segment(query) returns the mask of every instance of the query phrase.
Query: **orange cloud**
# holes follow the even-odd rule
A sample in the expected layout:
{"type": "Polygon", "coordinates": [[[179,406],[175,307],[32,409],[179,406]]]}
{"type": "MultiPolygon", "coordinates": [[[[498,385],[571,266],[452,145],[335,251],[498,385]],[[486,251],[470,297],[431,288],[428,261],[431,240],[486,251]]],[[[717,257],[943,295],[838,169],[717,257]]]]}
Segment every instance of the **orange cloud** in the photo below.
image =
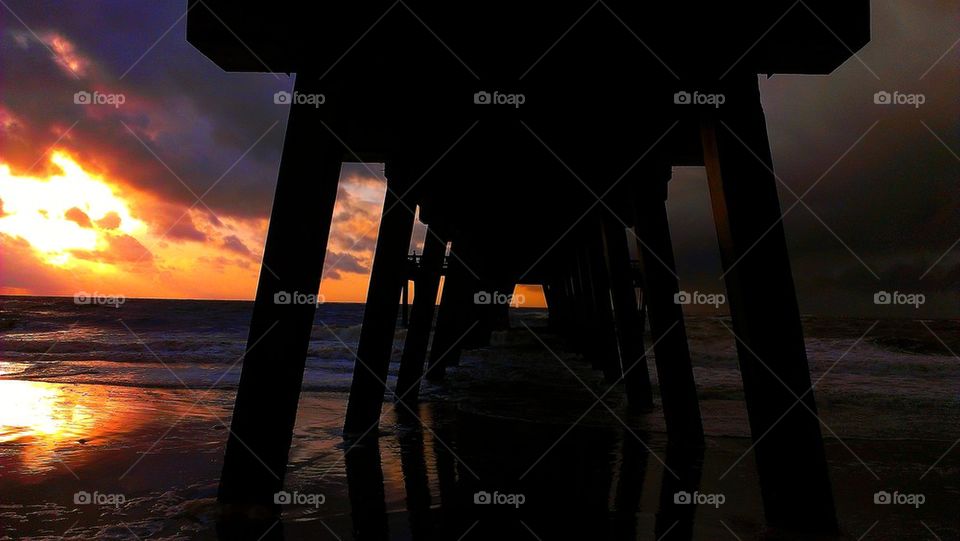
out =
{"type": "Polygon", "coordinates": [[[55,60],[57,64],[81,77],[86,76],[89,68],[92,63],[89,59],[79,53],[76,46],[65,37],[56,33],[48,33],[41,37],[49,48],[53,51],[55,60]]]}
{"type": "MultiPolygon", "coordinates": [[[[133,188],[130,183],[117,177],[108,168],[87,165],[87,160],[57,149],[48,156],[49,163],[37,164],[43,175],[14,174],[8,165],[0,162],[0,231],[7,267],[3,272],[0,291],[21,293],[71,295],[79,290],[138,297],[250,299],[254,296],[268,220],[264,218],[240,218],[224,214],[217,215],[201,204],[190,207],[133,188]],[[9,269],[15,266],[30,271],[14,272],[9,269]]],[[[328,302],[364,302],[385,190],[385,181],[368,175],[343,175],[334,211],[321,289],[328,302]]]]}
{"type": "Polygon", "coordinates": [[[25,49],[36,43],[45,47],[50,51],[53,61],[65,72],[81,77],[87,76],[93,63],[89,58],[81,54],[75,44],[64,36],[56,32],[45,32],[38,35],[23,31],[16,31],[13,37],[18,46],[25,49]]]}
{"type": "Polygon", "coordinates": [[[92,228],[93,224],[89,216],[77,207],[73,207],[65,212],[64,216],[67,220],[72,221],[85,228],[92,228]]]}
{"type": "Polygon", "coordinates": [[[102,218],[96,222],[98,226],[104,229],[117,229],[121,223],[121,219],[119,215],[114,211],[110,211],[105,214],[103,218],[102,218]]]}
{"type": "Polygon", "coordinates": [[[266,223],[263,219],[238,220],[226,217],[214,219],[195,209],[179,207],[120,185],[105,174],[94,174],[69,154],[59,150],[51,153],[49,174],[43,177],[13,174],[7,164],[0,163],[0,199],[3,203],[0,225],[4,251],[3,291],[37,294],[71,294],[77,291],[98,291],[129,296],[211,298],[250,298],[254,294],[258,268],[250,264],[255,255],[247,246],[261,245],[266,223]],[[170,226],[165,218],[174,215],[181,217],[170,226]],[[237,259],[236,254],[245,250],[246,257],[237,259]],[[178,231],[176,223],[187,224],[178,231]],[[14,268],[31,270],[18,273],[14,268]]]}

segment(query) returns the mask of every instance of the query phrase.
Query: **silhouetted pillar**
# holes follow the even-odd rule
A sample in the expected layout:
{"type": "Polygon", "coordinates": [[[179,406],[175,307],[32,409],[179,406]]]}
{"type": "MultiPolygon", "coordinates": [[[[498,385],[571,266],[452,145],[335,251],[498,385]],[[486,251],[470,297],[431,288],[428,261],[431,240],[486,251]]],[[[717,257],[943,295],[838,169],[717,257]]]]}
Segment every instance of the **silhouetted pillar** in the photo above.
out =
{"type": "Polygon", "coordinates": [[[590,230],[586,240],[587,248],[587,258],[590,277],[591,295],[595,317],[592,322],[593,336],[593,353],[599,358],[599,366],[608,382],[618,381],[622,374],[619,350],[611,301],[611,294],[608,271],[603,250],[602,228],[598,227],[590,230]]]}
{"type": "MultiPolygon", "coordinates": [[[[496,311],[505,304],[497,304],[495,296],[508,294],[497,282],[488,280],[480,281],[471,276],[464,276],[470,283],[469,302],[464,308],[459,323],[462,333],[466,333],[460,341],[460,349],[473,349],[488,346],[491,339],[496,311]],[[481,294],[487,294],[489,302],[485,302],[477,297],[481,294]],[[470,326],[473,321],[477,325],[470,326]]],[[[459,365],[459,355],[454,358],[449,358],[447,366],[459,365]]]]}
{"type": "Polygon", "coordinates": [[[630,264],[625,227],[612,216],[607,216],[603,222],[603,244],[612,295],[617,338],[619,345],[622,374],[625,384],[628,401],[631,406],[648,409],[653,406],[650,382],[643,340],[644,322],[639,310],[634,286],[630,273],[630,264]]]}
{"type": "MultiPolygon", "coordinates": [[[[505,330],[510,328],[510,322],[509,313],[510,308],[510,304],[496,304],[491,307],[490,320],[489,325],[490,331],[497,330],[505,330]]],[[[505,294],[510,295],[515,291],[516,287],[514,284],[504,283],[499,290],[505,294]]],[[[489,346],[489,335],[486,342],[489,346]]]]}
{"type": "MultiPolygon", "coordinates": [[[[569,267],[567,279],[567,288],[569,292],[569,297],[568,314],[566,318],[566,322],[567,328],[575,331],[581,329],[580,324],[581,313],[578,268],[578,261],[574,256],[569,263],[569,267]]],[[[571,332],[567,337],[574,349],[578,349],[578,336],[583,333],[571,332]]]]}
{"type": "Polygon", "coordinates": [[[564,304],[562,322],[564,328],[568,330],[573,329],[576,323],[577,312],[576,305],[576,291],[574,285],[575,279],[572,264],[568,261],[563,278],[564,304]]]}
{"type": "MultiPolygon", "coordinates": [[[[636,232],[639,242],[640,259],[644,284],[643,289],[647,306],[665,421],[667,429],[671,437],[693,442],[702,441],[703,433],[702,424],[681,306],[674,301],[679,289],[664,200],[666,194],[665,183],[659,186],[663,191],[645,194],[637,200],[636,232]]],[[[658,178],[654,182],[664,181],[658,178]]]]}
{"type": "Polygon", "coordinates": [[[547,324],[550,329],[555,332],[564,331],[566,326],[567,308],[566,273],[562,270],[559,275],[553,277],[547,282],[543,284],[543,295],[547,302],[547,324]]]}
{"type": "Polygon", "coordinates": [[[588,257],[588,249],[582,245],[576,247],[578,290],[580,300],[578,328],[583,330],[577,338],[577,348],[591,364],[592,368],[598,370],[602,368],[603,355],[599,353],[598,343],[595,338],[597,334],[597,306],[595,300],[595,285],[592,279],[592,275],[588,257]]]}
{"type": "Polygon", "coordinates": [[[412,231],[414,214],[407,202],[398,199],[396,193],[396,183],[389,182],[394,169],[387,165],[388,185],[378,235],[357,351],[344,429],[345,435],[349,436],[365,434],[372,426],[378,424],[384,395],[397,318],[398,300],[406,274],[406,255],[412,231]]]}
{"type": "Polygon", "coordinates": [[[573,314],[572,301],[571,279],[569,269],[565,269],[556,288],[558,291],[557,295],[559,300],[558,327],[560,330],[569,329],[571,324],[573,314]]]}
{"type": "MultiPolygon", "coordinates": [[[[224,460],[218,495],[219,502],[235,504],[256,504],[274,507],[274,494],[281,490],[295,421],[306,355],[316,309],[316,303],[296,303],[297,298],[318,293],[337,189],[343,151],[321,122],[332,122],[325,108],[293,104],[290,113],[247,343],[224,460]]],[[[296,78],[296,91],[304,93],[317,92],[315,77],[299,73],[296,78]]]]}
{"type": "Polygon", "coordinates": [[[401,324],[403,328],[409,328],[409,277],[405,276],[402,284],[401,299],[401,324]]]}
{"type": "Polygon", "coordinates": [[[727,103],[710,119],[704,121],[702,135],[710,192],[737,346],[740,367],[767,520],[773,526],[801,530],[836,530],[835,512],[822,441],[811,384],[802,331],[786,243],[765,120],[755,76],[745,76],[743,84],[727,94],[727,103]],[[797,404],[797,397],[802,397],[803,404],[797,404]]]}
{"type": "Polygon", "coordinates": [[[415,291],[410,324],[405,342],[398,372],[397,385],[397,397],[409,404],[418,402],[420,384],[423,374],[426,353],[429,342],[442,266],[446,250],[446,238],[439,235],[437,231],[430,229],[426,235],[418,273],[415,284],[415,291]]]}
{"type": "Polygon", "coordinates": [[[433,341],[430,348],[428,367],[426,378],[430,380],[438,380],[444,377],[446,367],[458,365],[464,333],[472,327],[467,321],[473,311],[474,293],[472,285],[473,281],[460,259],[452,254],[460,243],[454,241],[450,257],[448,261],[446,277],[442,294],[433,341]]]}
{"type": "MultiPolygon", "coordinates": [[[[571,280],[571,288],[573,293],[572,304],[573,312],[571,320],[574,331],[568,337],[574,350],[582,354],[585,352],[590,323],[593,316],[587,298],[587,283],[582,248],[577,245],[571,248],[571,263],[572,267],[571,280]]],[[[593,359],[589,359],[593,364],[594,355],[593,359]]]]}
{"type": "Polygon", "coordinates": [[[554,280],[552,280],[542,285],[548,309],[548,326],[552,331],[556,331],[560,330],[563,315],[561,306],[562,302],[558,282],[554,280]]]}

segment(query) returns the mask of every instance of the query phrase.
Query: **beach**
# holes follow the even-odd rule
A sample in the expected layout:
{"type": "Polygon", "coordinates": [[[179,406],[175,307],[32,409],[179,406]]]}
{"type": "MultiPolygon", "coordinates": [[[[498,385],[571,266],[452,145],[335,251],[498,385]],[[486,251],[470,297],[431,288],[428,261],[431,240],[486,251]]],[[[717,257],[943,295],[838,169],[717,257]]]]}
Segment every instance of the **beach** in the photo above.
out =
{"type": "MultiPolygon", "coordinates": [[[[280,520],[264,522],[264,539],[484,539],[488,538],[735,539],[777,538],[778,533],[766,530],[732,335],[726,334],[724,317],[688,317],[688,330],[707,439],[703,451],[668,445],[659,406],[651,413],[630,412],[620,386],[609,392],[603,377],[547,329],[543,310],[514,310],[511,330],[495,332],[491,347],[468,351],[443,383],[425,383],[418,412],[410,412],[386,397],[378,444],[345,445],[341,431],[362,305],[324,305],[318,311],[285,484],[291,499],[280,520]],[[703,501],[688,505],[673,500],[680,491],[703,501]],[[482,492],[491,496],[489,505],[475,501],[482,492]]],[[[233,539],[215,499],[250,304],[131,300],[121,308],[73,307],[69,299],[4,298],[0,406],[0,539],[233,539]]],[[[960,469],[954,445],[960,435],[960,362],[948,353],[957,337],[957,321],[883,321],[804,318],[807,345],[839,522],[845,539],[958,539],[960,530],[952,510],[960,493],[960,469]],[[922,496],[922,503],[874,503],[879,493],[922,496]]],[[[404,331],[395,340],[394,361],[398,358],[404,331]]]]}

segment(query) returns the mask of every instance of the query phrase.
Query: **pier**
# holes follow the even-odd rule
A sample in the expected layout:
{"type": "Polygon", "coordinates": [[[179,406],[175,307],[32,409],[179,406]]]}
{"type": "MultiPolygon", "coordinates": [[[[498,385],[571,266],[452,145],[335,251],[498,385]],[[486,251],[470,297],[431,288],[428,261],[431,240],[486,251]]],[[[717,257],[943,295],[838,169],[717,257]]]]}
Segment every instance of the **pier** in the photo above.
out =
{"type": "MultiPolygon", "coordinates": [[[[541,284],[548,304],[550,325],[611,384],[622,385],[633,410],[663,417],[677,463],[689,464],[703,446],[703,426],[682,311],[671,233],[666,207],[672,166],[705,166],[766,519],[772,527],[802,531],[835,532],[835,510],[807,361],[758,77],[777,73],[828,74],[869,41],[869,2],[812,0],[795,9],[783,0],[734,9],[702,2],[690,7],[615,1],[590,9],[590,4],[496,3],[478,10],[426,3],[314,3],[291,11],[265,8],[258,13],[231,1],[190,1],[188,40],[226,71],[296,73],[295,93],[325,96],[324,106],[292,103],[264,256],[260,278],[219,491],[221,503],[272,505],[283,485],[309,337],[317,307],[274,304],[276,291],[318,291],[341,162],[384,162],[387,186],[344,426],[346,441],[376,440],[386,395],[405,405],[416,405],[422,380],[439,382],[458,365],[462,350],[489,344],[491,333],[506,324],[508,306],[484,301],[491,292],[512,292],[517,284],[541,284]],[[400,310],[407,329],[395,390],[386,387],[391,351],[400,310]],[[408,254],[416,209],[428,230],[421,254],[408,254]],[[649,369],[658,375],[660,400],[654,400],[649,369]],[[406,302],[410,280],[416,292],[411,306],[406,302]],[[648,347],[654,352],[655,366],[647,367],[648,347]],[[439,304],[435,304],[441,276],[444,284],[439,304]],[[543,13],[563,24],[545,24],[543,13]]],[[[700,473],[687,466],[675,489],[695,485],[700,473]]],[[[366,459],[348,457],[348,471],[369,476],[366,459]]]]}

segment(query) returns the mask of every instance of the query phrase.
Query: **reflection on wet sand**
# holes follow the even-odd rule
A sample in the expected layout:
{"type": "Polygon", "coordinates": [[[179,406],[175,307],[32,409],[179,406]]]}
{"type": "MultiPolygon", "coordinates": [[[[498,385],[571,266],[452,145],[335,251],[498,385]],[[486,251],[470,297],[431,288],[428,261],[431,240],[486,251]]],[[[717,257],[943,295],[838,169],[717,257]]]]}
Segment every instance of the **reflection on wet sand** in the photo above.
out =
{"type": "Polygon", "coordinates": [[[351,444],[346,452],[345,460],[354,537],[357,540],[386,540],[390,538],[387,517],[384,486],[384,480],[379,443],[375,437],[351,444]]]}
{"type": "Polygon", "coordinates": [[[427,538],[432,530],[431,498],[427,463],[425,455],[423,429],[418,419],[412,414],[404,410],[402,414],[398,409],[398,420],[400,424],[400,429],[398,433],[402,473],[406,498],[406,507],[409,519],[409,525],[411,534],[414,539],[422,539],[427,538]]]}
{"type": "Polygon", "coordinates": [[[704,456],[702,447],[668,444],[665,462],[665,470],[660,493],[659,508],[656,516],[655,535],[656,539],[693,539],[695,514],[697,506],[682,500],[677,496],[695,494],[700,486],[704,456]]]}
{"type": "Polygon", "coordinates": [[[620,539],[637,539],[637,514],[640,510],[644,482],[647,472],[649,453],[646,447],[630,434],[625,433],[622,439],[620,456],[619,471],[616,475],[616,486],[612,513],[614,537],[620,539]]]}
{"type": "MultiPolygon", "coordinates": [[[[456,412],[455,421],[438,416],[430,404],[422,404],[417,415],[397,413],[397,433],[379,440],[376,436],[350,443],[344,451],[353,540],[411,539],[416,540],[457,539],[469,532],[469,538],[486,539],[539,538],[593,538],[636,539],[652,535],[661,539],[693,539],[694,506],[678,504],[673,495],[680,491],[695,492],[699,488],[703,456],[702,447],[667,447],[661,481],[656,509],[641,510],[645,481],[652,479],[648,434],[625,429],[622,433],[590,429],[563,439],[561,429],[512,423],[456,412]],[[385,499],[384,460],[382,452],[399,454],[407,520],[396,520],[385,499]],[[498,495],[523,494],[522,505],[486,503],[476,495],[485,492],[498,495]],[[551,453],[539,455],[554,443],[551,453]]],[[[272,538],[279,539],[279,527],[270,532],[272,538]]],[[[317,525],[317,535],[327,534],[317,525]]]]}
{"type": "MultiPolygon", "coordinates": [[[[76,477],[86,465],[99,468],[104,466],[98,452],[133,446],[145,451],[157,438],[153,432],[154,425],[164,425],[164,430],[173,426],[175,419],[181,425],[186,417],[216,419],[211,406],[196,405],[194,394],[160,389],[138,389],[105,385],[75,385],[47,382],[0,379],[0,465],[6,466],[5,477],[16,477],[27,482],[33,477],[40,483],[53,471],[76,477]]],[[[167,446],[177,444],[173,438],[168,438],[167,446]]],[[[118,469],[118,477],[128,465],[118,469]]]]}
{"type": "Polygon", "coordinates": [[[53,469],[65,447],[90,442],[121,429],[128,422],[122,412],[102,407],[105,398],[102,394],[106,388],[95,386],[86,386],[82,392],[64,385],[39,382],[0,379],[0,448],[17,451],[3,454],[14,457],[18,462],[17,470],[25,474],[35,474],[53,469]]]}

